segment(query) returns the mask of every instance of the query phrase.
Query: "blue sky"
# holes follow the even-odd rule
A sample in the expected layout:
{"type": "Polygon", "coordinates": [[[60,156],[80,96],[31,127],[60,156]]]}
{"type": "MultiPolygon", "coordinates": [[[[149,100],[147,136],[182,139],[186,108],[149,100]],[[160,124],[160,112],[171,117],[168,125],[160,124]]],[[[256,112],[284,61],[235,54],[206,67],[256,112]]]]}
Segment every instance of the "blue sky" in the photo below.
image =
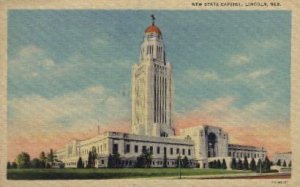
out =
{"type": "Polygon", "coordinates": [[[227,103],[226,108],[232,111],[241,111],[248,118],[264,121],[274,121],[280,123],[288,123],[289,119],[290,95],[290,59],[291,13],[287,11],[174,11],[92,10],[11,10],[8,17],[8,90],[9,120],[13,126],[18,124],[37,115],[44,124],[53,124],[57,127],[70,127],[89,122],[94,124],[97,120],[104,124],[123,119],[130,121],[131,106],[130,101],[131,66],[138,62],[139,46],[142,41],[144,30],[151,22],[150,15],[155,13],[156,19],[156,24],[162,31],[166,48],[167,60],[172,64],[175,89],[175,114],[185,114],[192,111],[209,110],[205,104],[214,102],[227,103]]]}

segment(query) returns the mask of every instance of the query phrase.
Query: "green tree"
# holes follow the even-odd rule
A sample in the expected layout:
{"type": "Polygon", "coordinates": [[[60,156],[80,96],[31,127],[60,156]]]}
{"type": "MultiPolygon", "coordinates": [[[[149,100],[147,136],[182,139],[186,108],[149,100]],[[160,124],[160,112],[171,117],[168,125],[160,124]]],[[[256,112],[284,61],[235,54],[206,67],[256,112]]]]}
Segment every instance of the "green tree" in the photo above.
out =
{"type": "Polygon", "coordinates": [[[97,151],[95,146],[92,147],[91,155],[92,163],[92,167],[95,167],[97,157],[98,157],[97,151]]]}
{"type": "Polygon", "coordinates": [[[93,152],[89,151],[88,156],[88,162],[86,168],[92,168],[93,161],[92,160],[92,153],[93,152]]]}
{"type": "Polygon", "coordinates": [[[256,166],[256,171],[259,172],[262,170],[262,163],[261,159],[259,159],[256,166]]]}
{"type": "Polygon", "coordinates": [[[263,163],[263,171],[266,172],[270,172],[271,168],[271,163],[267,155],[263,163]]]}
{"type": "Polygon", "coordinates": [[[16,162],[18,166],[18,168],[29,168],[30,166],[30,155],[28,153],[24,152],[23,152],[19,154],[16,159],[16,162]]]}
{"type": "Polygon", "coordinates": [[[218,159],[216,163],[216,167],[217,169],[221,169],[221,163],[219,159],[218,159]]]}
{"type": "Polygon", "coordinates": [[[243,169],[248,170],[249,170],[249,165],[247,157],[245,155],[243,165],[243,169]]]}
{"type": "Polygon", "coordinates": [[[53,149],[50,149],[50,151],[47,155],[46,162],[48,164],[46,164],[48,168],[50,168],[53,164],[54,160],[56,159],[56,155],[54,154],[53,149]],[[48,166],[49,164],[50,166],[50,167],[48,166]]]}
{"type": "Polygon", "coordinates": [[[288,165],[288,167],[292,168],[290,167],[292,167],[292,162],[290,161],[288,165]]]}
{"type": "Polygon", "coordinates": [[[45,152],[41,152],[39,156],[40,162],[40,167],[42,168],[46,168],[46,163],[47,159],[45,155],[45,152]]]}
{"type": "Polygon", "coordinates": [[[231,169],[237,169],[237,165],[236,160],[233,156],[231,163],[231,169]]]}
{"type": "Polygon", "coordinates": [[[286,162],[285,159],[282,166],[285,167],[286,167],[286,162]]]}
{"type": "Polygon", "coordinates": [[[217,161],[215,159],[213,162],[213,168],[215,168],[216,170],[217,166],[217,161]]]}
{"type": "Polygon", "coordinates": [[[31,162],[31,167],[34,168],[40,168],[41,167],[40,160],[38,158],[34,158],[31,162]]]}
{"type": "Polygon", "coordinates": [[[237,168],[238,170],[242,170],[243,168],[243,163],[241,159],[239,159],[237,164],[237,168]]]}
{"type": "Polygon", "coordinates": [[[17,166],[16,162],[12,162],[11,164],[11,168],[15,168],[13,169],[17,168],[17,166]]]}
{"type": "Polygon", "coordinates": [[[227,167],[226,160],[224,158],[221,165],[222,170],[223,169],[227,169],[227,167]]]}
{"type": "Polygon", "coordinates": [[[185,168],[189,168],[189,161],[186,155],[182,160],[182,167],[185,168]]]}
{"type": "Polygon", "coordinates": [[[250,163],[250,168],[253,172],[254,171],[256,170],[256,163],[253,157],[250,163]]]}
{"type": "MultiPolygon", "coordinates": [[[[181,160],[179,155],[176,160],[176,167],[179,168],[179,163],[181,160]]],[[[182,161],[180,164],[181,168],[182,166],[182,161]]]]}
{"type": "Polygon", "coordinates": [[[110,168],[115,168],[119,167],[121,161],[119,153],[115,153],[117,154],[111,154],[113,155],[110,154],[108,158],[108,162],[107,167],[110,168]]]}
{"type": "Polygon", "coordinates": [[[278,159],[277,163],[276,164],[277,166],[281,166],[281,159],[278,159]]]}
{"type": "Polygon", "coordinates": [[[136,167],[145,168],[149,168],[151,167],[152,159],[152,152],[148,149],[145,150],[144,149],[141,155],[137,157],[136,167]]]}
{"type": "Polygon", "coordinates": [[[166,168],[167,168],[167,157],[166,152],[164,152],[163,163],[163,167],[166,168]]]}
{"type": "Polygon", "coordinates": [[[84,164],[81,157],[80,156],[77,162],[77,168],[84,168],[84,164]]]}
{"type": "Polygon", "coordinates": [[[11,166],[11,163],[9,162],[7,162],[7,169],[13,168],[11,166]]]}

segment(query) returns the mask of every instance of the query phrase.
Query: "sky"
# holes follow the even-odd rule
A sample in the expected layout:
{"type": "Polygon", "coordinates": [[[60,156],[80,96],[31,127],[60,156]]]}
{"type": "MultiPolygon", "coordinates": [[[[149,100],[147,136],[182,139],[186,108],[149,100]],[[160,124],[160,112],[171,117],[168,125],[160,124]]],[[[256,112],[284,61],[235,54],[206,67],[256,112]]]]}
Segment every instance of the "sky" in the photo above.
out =
{"type": "Polygon", "coordinates": [[[173,66],[174,98],[173,124],[178,134],[180,128],[206,124],[223,127],[230,135],[230,143],[265,146],[271,155],[277,151],[290,151],[290,73],[291,11],[217,11],[111,10],[10,10],[8,16],[8,159],[13,160],[19,152],[26,151],[34,158],[39,152],[62,147],[70,140],[88,138],[96,135],[99,124],[101,131],[112,130],[125,132],[129,130],[131,115],[131,66],[139,61],[139,46],[142,41],[145,28],[151,24],[150,14],[155,14],[157,26],[161,29],[164,40],[167,59],[173,66]]]}

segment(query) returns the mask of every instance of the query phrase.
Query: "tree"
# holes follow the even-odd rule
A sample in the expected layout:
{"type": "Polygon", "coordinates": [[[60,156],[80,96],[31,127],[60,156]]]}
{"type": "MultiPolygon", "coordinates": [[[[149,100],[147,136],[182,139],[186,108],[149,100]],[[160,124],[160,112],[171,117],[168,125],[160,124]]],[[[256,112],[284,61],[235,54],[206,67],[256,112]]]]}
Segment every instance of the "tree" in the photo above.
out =
{"type": "Polygon", "coordinates": [[[91,155],[92,163],[92,167],[95,167],[96,162],[95,162],[98,156],[97,151],[95,146],[93,146],[92,149],[91,155]]]}
{"type": "Polygon", "coordinates": [[[54,154],[53,149],[50,149],[50,152],[47,154],[46,163],[47,168],[51,168],[51,166],[52,166],[55,159],[56,159],[56,155],[54,154]]]}
{"type": "Polygon", "coordinates": [[[7,169],[10,169],[11,167],[11,166],[10,162],[7,162],[7,169]]]}
{"type": "Polygon", "coordinates": [[[121,161],[119,153],[117,153],[112,155],[110,154],[108,158],[108,162],[107,167],[110,168],[115,168],[119,167],[120,161],[121,161]]]}
{"type": "Polygon", "coordinates": [[[167,157],[166,152],[164,152],[163,165],[164,168],[167,168],[167,157]]]}
{"type": "Polygon", "coordinates": [[[11,164],[11,168],[15,168],[13,169],[17,168],[17,166],[16,162],[12,162],[11,164]]]}
{"type": "Polygon", "coordinates": [[[233,156],[231,164],[231,169],[237,169],[237,165],[236,160],[233,156]]]}
{"type": "Polygon", "coordinates": [[[277,166],[281,166],[281,160],[279,158],[276,164],[277,166]]]}
{"type": "Polygon", "coordinates": [[[88,156],[88,162],[86,168],[91,168],[92,166],[93,161],[92,160],[92,153],[93,152],[89,151],[88,156]]]}
{"type": "Polygon", "coordinates": [[[237,168],[238,170],[242,170],[243,168],[243,163],[241,159],[239,159],[237,164],[237,168]]]}
{"type": "Polygon", "coordinates": [[[263,171],[266,172],[270,172],[271,168],[271,163],[267,155],[263,163],[263,171]]]}
{"type": "Polygon", "coordinates": [[[18,168],[29,168],[30,166],[30,157],[28,153],[24,152],[23,152],[19,154],[16,159],[16,162],[18,166],[18,168]]]}
{"type": "Polygon", "coordinates": [[[188,156],[185,156],[182,161],[182,168],[188,168],[189,166],[189,161],[187,157],[188,156]]]}
{"type": "Polygon", "coordinates": [[[285,159],[282,166],[285,167],[286,167],[286,162],[285,159]]]}
{"type": "Polygon", "coordinates": [[[84,164],[81,157],[80,156],[77,162],[77,168],[84,168],[84,164]]]}
{"type": "Polygon", "coordinates": [[[34,168],[40,168],[41,167],[40,164],[41,166],[40,161],[38,158],[34,158],[31,162],[31,167],[34,168]]]}
{"type": "Polygon", "coordinates": [[[223,159],[221,166],[222,169],[227,169],[227,165],[225,159],[223,159]]]}
{"type": "Polygon", "coordinates": [[[256,166],[256,171],[259,172],[262,170],[262,164],[261,159],[259,159],[256,166]]]}
{"type": "Polygon", "coordinates": [[[247,157],[245,155],[243,165],[243,169],[248,170],[249,169],[249,165],[247,157]]]}
{"type": "Polygon", "coordinates": [[[221,163],[219,159],[218,159],[216,163],[216,167],[217,169],[221,169],[221,163]]]}
{"type": "Polygon", "coordinates": [[[256,169],[256,164],[254,159],[253,157],[250,163],[250,169],[253,171],[257,170],[256,169]]]}
{"type": "Polygon", "coordinates": [[[288,165],[288,167],[292,168],[290,167],[292,167],[292,162],[290,161],[288,165]]]}
{"type": "Polygon", "coordinates": [[[47,159],[45,155],[45,152],[41,152],[39,156],[40,162],[40,167],[42,168],[46,168],[46,163],[47,159]]]}
{"type": "Polygon", "coordinates": [[[212,168],[217,168],[217,162],[218,161],[214,160],[212,166],[212,168]]]}
{"type": "Polygon", "coordinates": [[[146,149],[146,151],[145,149],[139,157],[137,157],[136,167],[145,168],[149,168],[151,167],[152,159],[152,152],[150,150],[146,149]]]}

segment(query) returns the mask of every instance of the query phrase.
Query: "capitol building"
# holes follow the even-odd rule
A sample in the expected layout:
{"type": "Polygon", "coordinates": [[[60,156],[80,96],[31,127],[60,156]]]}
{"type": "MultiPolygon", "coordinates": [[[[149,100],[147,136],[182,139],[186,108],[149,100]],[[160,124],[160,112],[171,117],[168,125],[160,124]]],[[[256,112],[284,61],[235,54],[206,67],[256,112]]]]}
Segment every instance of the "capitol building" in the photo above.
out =
{"type": "Polygon", "coordinates": [[[233,144],[229,144],[229,134],[220,127],[213,126],[208,124],[182,129],[179,135],[175,135],[175,131],[172,126],[173,90],[172,65],[167,60],[162,32],[155,24],[153,16],[153,23],[145,29],[143,41],[140,46],[139,63],[132,65],[132,88],[131,92],[132,102],[131,133],[111,132],[105,132],[86,140],[73,140],[62,148],[55,151],[57,158],[63,162],[67,168],[76,167],[80,156],[85,166],[87,165],[89,152],[95,148],[98,156],[96,163],[96,167],[102,168],[108,166],[108,155],[119,154],[121,161],[121,167],[135,167],[138,158],[144,150],[149,150],[152,154],[152,160],[151,167],[176,167],[176,162],[179,156],[188,158],[190,167],[208,168],[211,161],[225,159],[229,170],[232,158],[241,159],[245,158],[258,160],[259,158],[263,159],[266,155],[266,150],[261,147],[249,146],[233,144]]]}

